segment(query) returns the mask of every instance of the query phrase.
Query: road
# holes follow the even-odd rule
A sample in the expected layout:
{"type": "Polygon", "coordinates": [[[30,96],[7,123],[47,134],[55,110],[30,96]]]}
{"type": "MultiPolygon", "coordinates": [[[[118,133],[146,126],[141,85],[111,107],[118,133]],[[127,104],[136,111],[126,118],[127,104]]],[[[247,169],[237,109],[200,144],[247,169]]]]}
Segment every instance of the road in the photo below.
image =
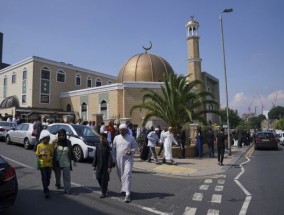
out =
{"type": "MultiPolygon", "coordinates": [[[[191,178],[171,177],[135,171],[133,172],[132,197],[133,201],[128,204],[123,202],[123,197],[120,193],[120,185],[114,168],[111,176],[109,187],[108,198],[104,199],[99,199],[100,191],[97,181],[92,177],[91,161],[80,163],[73,169],[71,177],[73,195],[68,196],[63,194],[63,190],[56,190],[55,187],[54,175],[52,175],[51,186],[51,198],[46,200],[43,195],[39,171],[35,169],[36,164],[35,160],[34,151],[26,150],[21,146],[17,145],[7,145],[3,142],[0,142],[0,154],[4,156],[16,169],[19,185],[19,192],[15,205],[1,213],[4,215],[26,215],[69,214],[78,214],[82,215],[89,214],[105,215],[110,214],[122,215],[129,214],[175,214],[192,215],[205,214],[209,215],[218,214],[239,214],[242,209],[249,214],[278,214],[276,210],[283,207],[280,202],[283,197],[283,190],[280,185],[284,177],[279,175],[280,169],[283,162],[283,149],[281,146],[279,151],[252,151],[252,157],[240,159],[238,164],[233,165],[225,174],[191,178]],[[245,191],[248,191],[251,198],[249,202],[246,200],[248,196],[245,191]],[[269,168],[278,164],[276,168],[269,168]],[[273,176],[273,183],[271,183],[271,176],[273,176]],[[241,168],[240,165],[247,161],[241,168]],[[248,204],[247,208],[243,206],[248,204]],[[261,207],[258,206],[262,203],[261,207]]],[[[216,162],[215,158],[212,162],[216,162]]]]}

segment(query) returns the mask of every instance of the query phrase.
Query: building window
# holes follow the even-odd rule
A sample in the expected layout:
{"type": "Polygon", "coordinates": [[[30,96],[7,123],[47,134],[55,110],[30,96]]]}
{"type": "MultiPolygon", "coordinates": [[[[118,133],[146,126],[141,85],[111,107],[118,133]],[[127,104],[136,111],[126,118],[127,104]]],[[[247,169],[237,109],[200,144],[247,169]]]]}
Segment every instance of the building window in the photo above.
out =
{"type": "Polygon", "coordinates": [[[102,85],[102,82],[100,78],[97,78],[96,81],[96,87],[98,87],[102,85]]]}
{"type": "Polygon", "coordinates": [[[27,79],[27,70],[25,68],[23,71],[23,75],[22,79],[25,80],[27,79]]]}
{"type": "Polygon", "coordinates": [[[26,68],[24,68],[22,74],[22,104],[26,104],[27,101],[26,100],[27,84],[27,72],[26,68]]]}
{"type": "Polygon", "coordinates": [[[89,77],[87,79],[87,87],[92,87],[92,79],[93,78],[89,77]]]}
{"type": "Polygon", "coordinates": [[[25,104],[26,102],[26,95],[22,95],[22,103],[25,104]]]}
{"type": "Polygon", "coordinates": [[[12,84],[16,84],[16,72],[13,72],[12,77],[12,84]]]}
{"type": "Polygon", "coordinates": [[[112,81],[108,81],[107,83],[108,85],[112,84],[112,81]]]}
{"type": "Polygon", "coordinates": [[[84,103],[82,103],[81,108],[82,112],[87,112],[87,105],[84,101],[84,103]]]}
{"type": "Polygon", "coordinates": [[[75,82],[76,80],[76,85],[79,86],[81,85],[81,79],[80,74],[77,74],[76,77],[75,82]]]}
{"type": "Polygon", "coordinates": [[[57,72],[57,82],[59,82],[64,83],[65,81],[65,73],[61,70],[57,72]]]}
{"type": "Polygon", "coordinates": [[[41,85],[40,98],[40,102],[45,104],[50,102],[50,70],[46,67],[44,67],[41,71],[41,82],[40,87],[41,85]]]}
{"type": "Polygon", "coordinates": [[[71,110],[71,105],[69,104],[67,104],[66,109],[66,111],[70,112],[71,110]]]}
{"type": "Polygon", "coordinates": [[[101,111],[106,111],[107,109],[107,104],[105,100],[104,99],[101,103],[100,108],[101,111]]]}
{"type": "Polygon", "coordinates": [[[7,77],[6,74],[3,80],[3,98],[6,98],[7,96],[7,77]]]}

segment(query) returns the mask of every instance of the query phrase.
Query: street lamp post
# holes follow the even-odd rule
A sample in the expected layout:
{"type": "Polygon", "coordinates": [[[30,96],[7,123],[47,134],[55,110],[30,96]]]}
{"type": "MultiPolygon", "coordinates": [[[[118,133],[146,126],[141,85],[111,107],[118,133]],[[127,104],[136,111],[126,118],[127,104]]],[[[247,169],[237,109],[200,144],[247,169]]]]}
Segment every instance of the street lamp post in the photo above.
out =
{"type": "Polygon", "coordinates": [[[221,28],[222,44],[223,62],[224,70],[225,83],[226,101],[226,107],[227,125],[228,141],[228,145],[229,155],[231,155],[231,140],[230,136],[229,113],[228,96],[227,78],[226,67],[225,51],[224,44],[224,36],[223,31],[222,14],[224,13],[228,13],[233,12],[233,9],[226,9],[221,13],[220,14],[220,26],[221,28]]]}

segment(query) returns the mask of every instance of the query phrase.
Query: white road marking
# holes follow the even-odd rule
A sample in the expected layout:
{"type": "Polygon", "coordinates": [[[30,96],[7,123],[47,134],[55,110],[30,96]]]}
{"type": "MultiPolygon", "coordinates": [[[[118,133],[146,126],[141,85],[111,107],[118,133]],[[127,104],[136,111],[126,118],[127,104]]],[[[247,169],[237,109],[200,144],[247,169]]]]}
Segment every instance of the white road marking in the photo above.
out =
{"type": "Polygon", "coordinates": [[[211,209],[209,209],[207,213],[207,215],[219,215],[219,210],[211,209]]]}
{"type": "Polygon", "coordinates": [[[215,188],[215,191],[219,192],[223,191],[224,186],[220,186],[218,184],[215,188]]]}
{"type": "Polygon", "coordinates": [[[202,201],[203,197],[203,194],[201,193],[195,193],[193,197],[193,200],[196,201],[202,201]]]}
{"type": "Polygon", "coordinates": [[[209,186],[210,185],[201,185],[199,189],[202,190],[208,190],[209,186]]]}
{"type": "Polygon", "coordinates": [[[212,179],[211,179],[207,179],[203,182],[207,184],[214,182],[213,181],[212,179]]]}
{"type": "Polygon", "coordinates": [[[212,197],[211,202],[214,203],[221,203],[222,195],[218,194],[213,194],[212,197]]]}
{"type": "Polygon", "coordinates": [[[241,182],[237,180],[241,177],[240,176],[245,172],[245,168],[244,170],[243,165],[251,161],[250,160],[246,155],[246,157],[247,161],[246,161],[241,164],[240,163],[241,171],[234,179],[235,183],[240,187],[242,191],[246,194],[246,198],[239,213],[239,215],[246,215],[250,202],[252,198],[252,196],[241,183],[241,182]]]}
{"type": "Polygon", "coordinates": [[[226,175],[220,175],[219,178],[226,178],[226,175]]]}
{"type": "Polygon", "coordinates": [[[184,212],[183,215],[195,215],[197,208],[186,207],[184,212]]]}
{"type": "Polygon", "coordinates": [[[10,158],[6,157],[2,155],[1,156],[5,159],[11,161],[25,167],[31,169],[35,169],[33,167],[29,166],[14,160],[10,158]]]}
{"type": "Polygon", "coordinates": [[[220,184],[224,184],[225,182],[225,180],[223,179],[219,179],[217,183],[220,184]]]}

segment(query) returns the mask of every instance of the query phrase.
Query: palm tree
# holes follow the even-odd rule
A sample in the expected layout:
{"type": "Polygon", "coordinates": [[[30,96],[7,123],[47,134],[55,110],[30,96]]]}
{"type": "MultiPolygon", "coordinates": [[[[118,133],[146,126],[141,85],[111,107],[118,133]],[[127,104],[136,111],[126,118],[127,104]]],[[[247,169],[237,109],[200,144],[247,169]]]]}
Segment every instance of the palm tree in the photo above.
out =
{"type": "Polygon", "coordinates": [[[203,82],[196,80],[188,83],[188,76],[178,76],[174,74],[169,76],[168,77],[164,86],[161,86],[161,93],[157,93],[153,90],[148,88],[141,89],[144,93],[142,104],[134,105],[131,109],[130,114],[132,114],[133,110],[138,109],[142,110],[143,109],[147,110],[146,114],[143,121],[143,126],[151,118],[156,117],[162,119],[169,125],[175,128],[182,126],[187,123],[192,123],[195,119],[205,124],[208,124],[203,116],[207,113],[214,113],[219,114],[219,111],[215,110],[208,110],[203,108],[208,104],[219,106],[218,102],[214,98],[210,92],[204,91],[202,89],[203,82]]]}

